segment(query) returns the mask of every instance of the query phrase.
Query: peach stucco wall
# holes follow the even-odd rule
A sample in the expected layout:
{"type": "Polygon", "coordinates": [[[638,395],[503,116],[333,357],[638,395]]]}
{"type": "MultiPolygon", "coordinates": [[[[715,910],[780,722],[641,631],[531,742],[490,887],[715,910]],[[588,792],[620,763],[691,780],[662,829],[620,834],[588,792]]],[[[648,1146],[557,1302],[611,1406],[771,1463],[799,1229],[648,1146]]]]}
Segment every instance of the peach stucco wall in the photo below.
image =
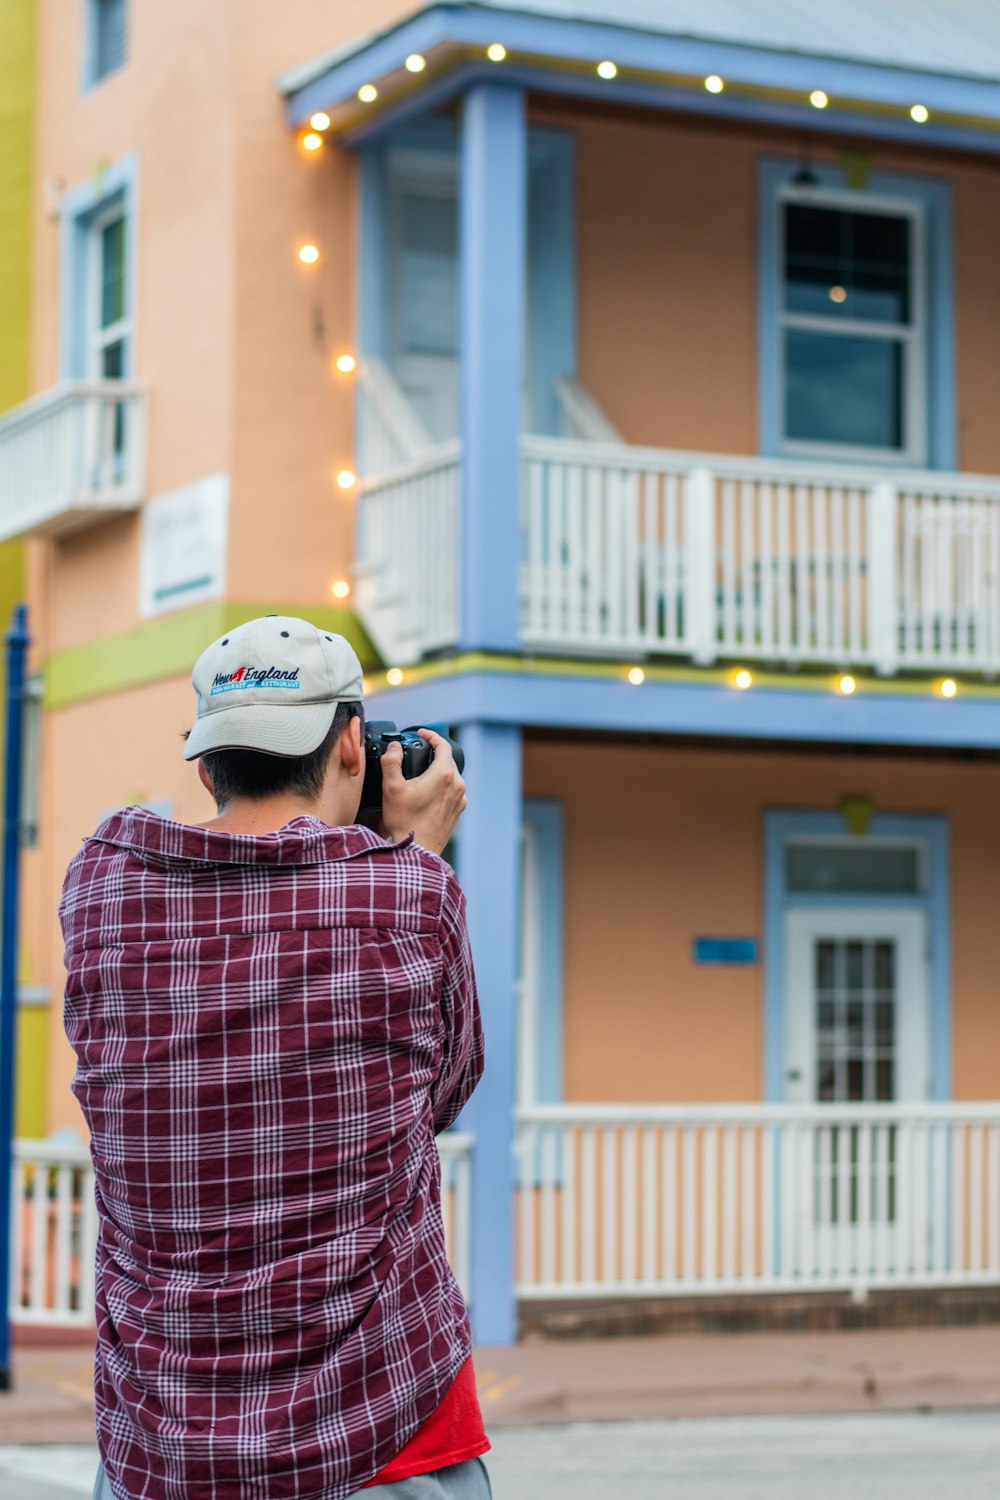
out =
{"type": "Polygon", "coordinates": [[[623,748],[530,742],[525,752],[525,794],[562,799],[565,811],[565,1094],[571,1101],[752,1101],[762,1096],[762,969],[695,967],[691,957],[691,938],[708,934],[763,935],[763,812],[770,808],[835,809],[846,794],[866,794],[878,810],[946,813],[951,827],[953,1075],[955,1098],[1000,1098],[1000,926],[995,915],[1000,887],[1000,766],[995,764],[658,747],[623,748]]]}
{"type": "MultiPolygon", "coordinates": [[[[695,120],[641,112],[535,108],[535,118],[573,131],[577,158],[578,353],[580,377],[629,442],[704,451],[757,453],[757,163],[762,156],[787,157],[791,171],[799,159],[799,142],[785,131],[716,126],[695,120]]],[[[975,472],[1000,472],[1000,428],[995,419],[995,394],[1000,378],[1000,357],[992,331],[1000,318],[1000,289],[991,248],[1000,233],[1000,171],[994,159],[819,139],[811,147],[814,162],[838,163],[848,150],[854,171],[913,173],[949,181],[953,187],[959,466],[975,472]]]]}
{"type": "MultiPolygon", "coordinates": [[[[327,602],[330,582],[348,568],[353,506],[333,486],[332,475],[352,462],[353,394],[350,383],[330,376],[330,356],[353,341],[353,160],[336,146],[309,157],[286,124],[275,75],[413,8],[399,0],[299,0],[287,7],[264,0],[132,0],[128,8],[128,64],[87,95],[80,92],[84,5],[40,0],[38,125],[35,154],[35,242],[32,386],[43,391],[59,377],[60,196],[132,151],[139,159],[138,297],[135,374],[151,388],[149,486],[151,498],[219,470],[232,475],[232,520],[227,593],[231,598],[327,602]],[[306,239],[318,242],[324,255],[312,271],[299,266],[295,249],[306,239]]],[[[59,649],[130,627],[138,616],[138,517],[130,517],[54,548],[46,633],[50,649],[59,649]]]]}

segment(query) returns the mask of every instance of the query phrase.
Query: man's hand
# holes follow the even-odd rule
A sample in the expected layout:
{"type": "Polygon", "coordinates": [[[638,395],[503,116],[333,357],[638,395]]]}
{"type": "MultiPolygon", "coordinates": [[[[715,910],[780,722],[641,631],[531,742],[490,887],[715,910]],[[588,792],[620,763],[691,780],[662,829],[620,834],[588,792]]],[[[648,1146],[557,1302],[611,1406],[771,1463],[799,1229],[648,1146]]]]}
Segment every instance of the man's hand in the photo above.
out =
{"type": "Polygon", "coordinates": [[[390,744],[381,760],[383,797],[382,832],[397,842],[412,831],[417,844],[440,855],[449,841],[467,804],[465,784],[455,765],[450,743],[432,730],[422,728],[417,732],[432,747],[433,761],[422,775],[406,781],[402,773],[403,748],[397,743],[390,744]]]}

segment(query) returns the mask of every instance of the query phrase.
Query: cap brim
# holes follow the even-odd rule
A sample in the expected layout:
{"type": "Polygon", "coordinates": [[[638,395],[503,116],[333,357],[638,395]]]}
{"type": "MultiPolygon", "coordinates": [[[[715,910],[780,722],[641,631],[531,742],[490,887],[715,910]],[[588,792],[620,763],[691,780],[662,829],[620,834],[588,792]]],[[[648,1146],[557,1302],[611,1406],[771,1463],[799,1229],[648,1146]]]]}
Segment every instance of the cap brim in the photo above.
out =
{"type": "Polygon", "coordinates": [[[289,706],[278,704],[257,704],[216,710],[197,719],[185,743],[183,758],[189,761],[215,750],[244,748],[284,757],[298,757],[310,754],[319,747],[331,727],[339,701],[289,706]]]}

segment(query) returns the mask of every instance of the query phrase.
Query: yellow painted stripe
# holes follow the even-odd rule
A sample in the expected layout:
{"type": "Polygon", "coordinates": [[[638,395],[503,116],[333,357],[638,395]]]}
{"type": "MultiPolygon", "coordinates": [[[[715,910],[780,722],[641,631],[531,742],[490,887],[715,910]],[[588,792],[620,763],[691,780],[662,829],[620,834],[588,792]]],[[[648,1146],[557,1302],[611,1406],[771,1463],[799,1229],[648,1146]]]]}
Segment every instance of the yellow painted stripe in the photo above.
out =
{"type": "MultiPolygon", "coordinates": [[[[269,613],[304,614],[317,624],[347,637],[365,666],[367,691],[391,690],[386,671],[356,615],[346,608],[307,609],[300,605],[219,603],[149,622],[124,633],[56,653],[44,665],[44,703],[50,710],[174,677],[187,677],[197,656],[214,639],[250,619],[269,613]]],[[[686,663],[619,660],[468,652],[440,658],[403,670],[403,686],[473,673],[509,673],[528,678],[542,676],[620,682],[632,665],[641,664],[647,685],[674,683],[709,687],[734,686],[735,665],[700,668],[686,663]]],[[[751,692],[762,689],[836,694],[840,672],[809,670],[760,670],[746,663],[754,678],[751,692]]],[[[916,697],[936,696],[941,675],[881,678],[853,673],[857,696],[871,694],[916,697]]],[[[958,698],[1000,700],[1000,684],[953,676],[959,685],[958,698]]]]}
{"type": "MultiPolygon", "coordinates": [[[[402,686],[440,680],[444,677],[474,673],[513,673],[529,678],[535,676],[558,676],[614,682],[624,681],[631,666],[641,664],[646,684],[667,683],[735,688],[734,677],[738,668],[732,665],[704,668],[681,664],[546,657],[468,653],[420,664],[404,670],[402,686]]],[[[959,684],[957,698],[1000,699],[1000,684],[964,679],[954,673],[920,677],[881,678],[850,673],[856,684],[855,696],[869,695],[916,697],[938,696],[938,685],[946,674],[959,684]]],[[[763,689],[839,694],[837,684],[843,673],[836,671],[757,671],[752,663],[744,664],[753,673],[753,685],[748,691],[763,689]]],[[[392,691],[384,671],[370,672],[366,678],[369,691],[392,691]]]]}
{"type": "Polygon", "coordinates": [[[348,638],[366,668],[379,664],[377,653],[352,610],[328,607],[314,608],[297,605],[219,603],[150,621],[129,631],[55,653],[43,664],[44,706],[54,709],[172,678],[188,676],[197,657],[215,639],[245,622],[266,614],[284,614],[308,617],[313,623],[348,638]]]}

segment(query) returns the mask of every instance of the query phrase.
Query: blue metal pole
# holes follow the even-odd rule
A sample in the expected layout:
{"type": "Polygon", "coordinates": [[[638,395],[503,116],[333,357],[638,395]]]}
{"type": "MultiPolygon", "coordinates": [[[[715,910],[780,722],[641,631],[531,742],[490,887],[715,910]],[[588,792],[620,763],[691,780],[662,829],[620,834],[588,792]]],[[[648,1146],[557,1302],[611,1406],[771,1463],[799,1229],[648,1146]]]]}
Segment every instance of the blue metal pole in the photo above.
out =
{"type": "Polygon", "coordinates": [[[10,1390],[12,1382],[10,1347],[9,1291],[11,1279],[10,1250],[11,1201],[10,1196],[14,1117],[17,984],[18,915],[25,662],[29,643],[26,606],[17,605],[6,641],[7,662],[4,801],[2,914],[0,918],[0,1295],[4,1301],[0,1318],[0,1390],[10,1390]]]}

